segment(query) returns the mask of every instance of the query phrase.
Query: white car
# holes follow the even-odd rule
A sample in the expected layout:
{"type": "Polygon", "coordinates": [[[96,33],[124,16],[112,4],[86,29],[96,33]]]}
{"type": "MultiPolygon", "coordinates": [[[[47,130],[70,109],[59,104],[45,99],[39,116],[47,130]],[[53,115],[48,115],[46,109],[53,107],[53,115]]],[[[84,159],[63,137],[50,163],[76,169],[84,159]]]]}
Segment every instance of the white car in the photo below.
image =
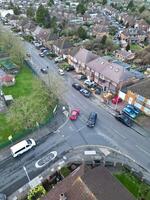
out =
{"type": "Polygon", "coordinates": [[[63,69],[59,69],[59,73],[60,75],[64,75],[64,70],[63,69]]]}
{"type": "Polygon", "coordinates": [[[95,83],[94,82],[87,79],[87,80],[84,81],[84,84],[90,86],[91,86],[95,83]]]}
{"type": "Polygon", "coordinates": [[[57,57],[55,59],[56,64],[58,62],[64,61],[63,60],[65,59],[61,56],[57,57]]]}

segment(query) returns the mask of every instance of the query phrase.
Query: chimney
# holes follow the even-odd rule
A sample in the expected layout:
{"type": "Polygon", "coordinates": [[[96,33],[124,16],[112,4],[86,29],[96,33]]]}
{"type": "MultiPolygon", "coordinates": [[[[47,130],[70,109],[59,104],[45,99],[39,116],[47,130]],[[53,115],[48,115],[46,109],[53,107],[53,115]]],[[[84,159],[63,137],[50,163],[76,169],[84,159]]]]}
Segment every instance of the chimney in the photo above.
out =
{"type": "Polygon", "coordinates": [[[64,193],[61,193],[60,196],[59,200],[67,200],[67,198],[64,193]]]}

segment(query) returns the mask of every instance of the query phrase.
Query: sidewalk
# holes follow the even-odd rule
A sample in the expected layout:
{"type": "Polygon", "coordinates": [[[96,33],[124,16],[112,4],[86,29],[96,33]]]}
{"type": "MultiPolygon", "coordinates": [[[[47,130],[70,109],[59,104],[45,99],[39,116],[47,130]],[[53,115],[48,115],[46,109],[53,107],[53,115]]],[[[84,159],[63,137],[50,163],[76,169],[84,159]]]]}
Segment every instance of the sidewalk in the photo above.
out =
{"type": "MultiPolygon", "coordinates": [[[[62,111],[62,106],[59,105],[56,112],[54,117],[48,124],[43,127],[38,129],[31,134],[27,135],[26,139],[27,138],[29,137],[32,138],[36,141],[38,141],[44,138],[50,134],[55,131],[66,121],[66,117],[62,111]]],[[[11,156],[9,147],[13,145],[11,145],[1,150],[0,151],[0,161],[2,161],[10,157],[11,156]]],[[[22,140],[24,139],[23,137],[22,140]]]]}
{"type": "MultiPolygon", "coordinates": [[[[107,104],[103,103],[103,99],[99,96],[93,94],[94,96],[93,102],[97,103],[96,104],[104,109],[112,115],[115,116],[116,112],[115,110],[115,106],[113,107],[112,108],[111,104],[107,104]]],[[[134,123],[134,124],[132,128],[134,130],[139,134],[145,137],[150,137],[150,132],[147,131],[149,130],[146,130],[139,124],[135,122],[134,123]]]]}

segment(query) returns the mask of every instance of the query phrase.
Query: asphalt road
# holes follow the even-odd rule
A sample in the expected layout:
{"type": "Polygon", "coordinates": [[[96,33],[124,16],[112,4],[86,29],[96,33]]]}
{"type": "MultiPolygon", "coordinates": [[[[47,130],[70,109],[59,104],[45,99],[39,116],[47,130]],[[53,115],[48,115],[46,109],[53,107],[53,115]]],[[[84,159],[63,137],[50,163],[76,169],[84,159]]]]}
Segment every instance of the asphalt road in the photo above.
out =
{"type": "MultiPolygon", "coordinates": [[[[28,181],[22,166],[25,166],[29,174],[30,178],[32,178],[39,174],[43,170],[50,166],[51,162],[43,168],[36,168],[35,163],[44,156],[52,151],[57,151],[58,157],[63,155],[63,151],[64,152],[68,150],[77,146],[88,145],[102,145],[112,147],[131,157],[134,160],[147,169],[150,170],[150,138],[143,137],[133,130],[127,127],[116,120],[113,116],[108,113],[101,107],[96,104],[92,98],[88,99],[83,96],[70,85],[75,81],[74,76],[69,73],[66,73],[63,78],[65,84],[67,89],[63,97],[70,107],[71,108],[80,108],[81,113],[77,121],[72,122],[68,120],[65,124],[53,134],[39,141],[35,149],[28,152],[20,157],[15,159],[10,156],[9,158],[1,162],[0,163],[0,192],[3,192],[9,195],[28,181]],[[86,122],[89,115],[92,110],[98,113],[98,119],[95,127],[91,129],[86,126],[86,122]]],[[[29,52],[32,56],[31,61],[33,65],[40,77],[48,84],[48,75],[40,73],[40,68],[48,66],[50,73],[58,73],[58,69],[54,62],[49,60],[48,58],[42,58],[38,55],[39,51],[31,44],[25,43],[25,45],[29,52]]]]}

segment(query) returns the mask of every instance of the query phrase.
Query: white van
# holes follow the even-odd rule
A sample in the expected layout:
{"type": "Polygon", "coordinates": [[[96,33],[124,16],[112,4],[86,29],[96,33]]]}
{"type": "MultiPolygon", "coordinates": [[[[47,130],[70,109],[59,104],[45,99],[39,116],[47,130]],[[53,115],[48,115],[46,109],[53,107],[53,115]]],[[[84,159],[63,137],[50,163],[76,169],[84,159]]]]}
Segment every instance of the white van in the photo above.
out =
{"type": "Polygon", "coordinates": [[[10,148],[12,156],[15,157],[19,156],[20,155],[29,150],[36,145],[35,141],[32,139],[26,139],[28,140],[24,140],[16,144],[10,148]]]}

